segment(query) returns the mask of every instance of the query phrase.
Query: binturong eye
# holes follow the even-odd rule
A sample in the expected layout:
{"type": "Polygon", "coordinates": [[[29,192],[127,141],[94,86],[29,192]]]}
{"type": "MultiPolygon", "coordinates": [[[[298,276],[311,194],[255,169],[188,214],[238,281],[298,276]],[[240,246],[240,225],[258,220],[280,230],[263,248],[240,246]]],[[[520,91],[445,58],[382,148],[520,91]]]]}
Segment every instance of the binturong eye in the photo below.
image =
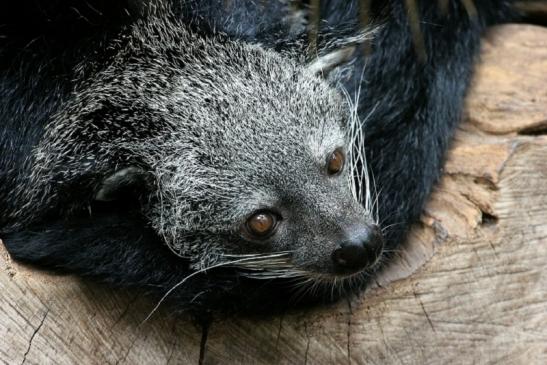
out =
{"type": "Polygon", "coordinates": [[[252,238],[255,239],[263,239],[267,238],[273,234],[276,228],[278,220],[278,216],[272,212],[264,211],[259,211],[251,216],[242,227],[244,232],[252,238]]]}
{"type": "Polygon", "coordinates": [[[334,175],[338,174],[343,170],[345,161],[345,156],[342,150],[341,149],[337,149],[331,153],[327,158],[327,171],[329,175],[334,175]]]}

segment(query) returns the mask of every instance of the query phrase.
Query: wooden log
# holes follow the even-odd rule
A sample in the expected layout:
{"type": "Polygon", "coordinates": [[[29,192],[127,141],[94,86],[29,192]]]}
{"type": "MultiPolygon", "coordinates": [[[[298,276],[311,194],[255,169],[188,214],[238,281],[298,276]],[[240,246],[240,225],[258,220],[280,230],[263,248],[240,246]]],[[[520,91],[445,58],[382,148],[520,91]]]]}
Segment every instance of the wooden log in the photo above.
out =
{"type": "Polygon", "coordinates": [[[112,289],[71,277],[45,273],[13,262],[3,248],[0,255],[0,362],[8,364],[167,364],[196,363],[201,359],[206,364],[244,363],[321,364],[344,363],[406,363],[429,364],[468,363],[547,364],[547,135],[547,29],[535,26],[507,25],[493,30],[485,40],[484,49],[467,102],[466,120],[459,130],[445,166],[443,177],[395,263],[378,277],[377,284],[357,299],[334,305],[263,320],[240,318],[213,323],[205,340],[200,329],[184,319],[175,319],[164,307],[142,324],[155,303],[134,293],[112,289]]]}

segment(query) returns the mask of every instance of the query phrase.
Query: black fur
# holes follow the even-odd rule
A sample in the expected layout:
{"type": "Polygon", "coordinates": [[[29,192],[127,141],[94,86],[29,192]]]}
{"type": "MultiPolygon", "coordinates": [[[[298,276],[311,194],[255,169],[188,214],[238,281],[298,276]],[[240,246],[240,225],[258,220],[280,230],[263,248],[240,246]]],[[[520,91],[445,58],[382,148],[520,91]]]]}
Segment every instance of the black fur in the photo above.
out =
{"type": "MultiPolygon", "coordinates": [[[[446,9],[441,10],[436,1],[419,1],[419,38],[413,33],[404,0],[372,1],[369,17],[382,26],[373,43],[365,45],[355,53],[353,73],[343,82],[353,99],[361,87],[359,113],[366,121],[367,154],[379,194],[379,211],[389,247],[394,248],[401,243],[410,224],[416,220],[431,189],[439,175],[445,152],[461,115],[462,102],[469,82],[483,30],[491,24],[517,19],[509,1],[474,1],[476,13],[465,8],[461,0],[448,0],[446,9]]],[[[45,122],[71,94],[74,80],[89,77],[108,60],[115,47],[104,48],[109,39],[128,23],[150,11],[139,2],[79,1],[28,1],[6,2],[0,8],[0,206],[10,207],[20,203],[13,200],[10,194],[14,186],[25,177],[25,159],[42,134],[45,122]],[[88,60],[86,69],[75,69],[75,65],[83,60],[88,60]]],[[[71,211],[67,201],[67,212],[45,210],[41,219],[28,226],[6,229],[12,222],[0,215],[0,236],[15,259],[58,271],[77,274],[115,285],[143,288],[157,295],[163,294],[191,272],[186,261],[175,256],[162,243],[129,202],[124,206],[93,206],[93,216],[80,211],[71,211]]],[[[289,28],[278,2],[204,0],[185,3],[174,1],[177,16],[202,32],[224,32],[229,36],[280,50],[300,49],[308,33],[289,28]]],[[[227,269],[220,269],[187,281],[184,290],[174,291],[170,298],[184,308],[241,310],[246,309],[280,308],[286,305],[286,283],[263,283],[243,278],[227,269]]],[[[356,31],[360,27],[359,1],[331,0],[322,2],[319,42],[356,31]]],[[[70,187],[67,196],[88,200],[90,196],[80,193],[81,186],[70,187]]]]}

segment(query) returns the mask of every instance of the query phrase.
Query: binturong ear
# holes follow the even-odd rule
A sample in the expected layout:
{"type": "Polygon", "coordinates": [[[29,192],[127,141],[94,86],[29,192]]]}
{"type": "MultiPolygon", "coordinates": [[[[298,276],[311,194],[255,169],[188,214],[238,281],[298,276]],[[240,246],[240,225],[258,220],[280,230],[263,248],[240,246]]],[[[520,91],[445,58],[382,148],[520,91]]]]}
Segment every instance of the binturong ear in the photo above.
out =
{"type": "Polygon", "coordinates": [[[380,27],[373,27],[373,28],[361,31],[356,35],[350,36],[332,41],[329,41],[314,50],[314,47],[310,47],[308,50],[309,59],[307,67],[311,72],[320,76],[327,78],[330,72],[337,68],[342,66],[354,59],[355,54],[359,47],[361,45],[372,40],[380,27]]]}
{"type": "Polygon", "coordinates": [[[140,168],[132,166],[117,171],[105,178],[102,182],[93,199],[97,201],[107,202],[114,201],[131,194],[145,186],[145,179],[146,173],[140,168]]]}
{"type": "Polygon", "coordinates": [[[319,56],[307,65],[308,70],[317,75],[322,76],[326,78],[331,71],[336,68],[350,61],[352,57],[355,52],[356,46],[349,46],[344,48],[333,51],[319,56]]]}

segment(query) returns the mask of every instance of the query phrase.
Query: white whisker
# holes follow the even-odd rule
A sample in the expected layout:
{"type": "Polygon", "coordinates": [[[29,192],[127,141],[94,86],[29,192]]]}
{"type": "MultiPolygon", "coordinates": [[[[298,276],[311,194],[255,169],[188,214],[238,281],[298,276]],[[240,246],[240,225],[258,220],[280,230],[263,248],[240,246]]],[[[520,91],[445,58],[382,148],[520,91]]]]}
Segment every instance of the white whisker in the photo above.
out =
{"type": "Polygon", "coordinates": [[[162,297],[146,318],[141,322],[141,325],[147,321],[157,310],[160,306],[171,293],[191,278],[205,272],[219,267],[223,267],[235,264],[247,260],[246,258],[243,259],[225,262],[223,262],[204,268],[191,273],[184,278],[168,290],[162,297]]]}
{"type": "Polygon", "coordinates": [[[363,81],[366,65],[362,69],[358,90],[353,101],[347,90],[342,87],[341,90],[345,97],[350,108],[350,119],[348,129],[348,155],[350,172],[349,177],[349,183],[352,194],[357,201],[363,206],[368,214],[372,216],[377,225],[379,217],[378,205],[372,201],[372,193],[371,179],[373,186],[377,202],[378,196],[376,188],[376,183],[373,175],[367,161],[365,145],[365,124],[375,112],[379,104],[375,104],[363,120],[360,119],[358,113],[359,100],[362,89],[363,81]]]}

